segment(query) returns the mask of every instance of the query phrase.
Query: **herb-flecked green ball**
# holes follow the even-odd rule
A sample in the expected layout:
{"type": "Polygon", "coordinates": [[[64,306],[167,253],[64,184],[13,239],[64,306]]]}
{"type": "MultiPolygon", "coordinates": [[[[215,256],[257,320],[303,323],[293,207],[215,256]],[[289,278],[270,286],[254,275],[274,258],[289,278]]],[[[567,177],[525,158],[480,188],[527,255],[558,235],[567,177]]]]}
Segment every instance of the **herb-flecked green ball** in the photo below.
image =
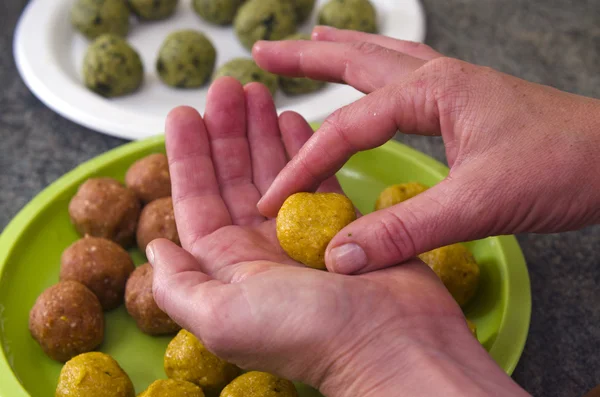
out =
{"type": "Polygon", "coordinates": [[[316,0],[292,0],[294,8],[296,15],[296,21],[300,24],[306,22],[312,13],[316,0]]]}
{"type": "Polygon", "coordinates": [[[377,17],[375,8],[369,0],[331,0],[320,9],[318,20],[318,24],[331,26],[340,29],[344,29],[361,31],[369,33],[376,33],[378,29],[377,26],[377,17]]]}
{"type": "Polygon", "coordinates": [[[165,40],[161,46],[156,64],[156,68],[160,78],[165,84],[179,88],[194,88],[204,85],[209,79],[214,69],[216,58],[216,52],[215,48],[209,39],[202,33],[192,30],[183,30],[177,32],[171,33],[165,40]]]}
{"type": "MultiPolygon", "coordinates": [[[[324,87],[326,83],[322,81],[313,80],[308,78],[299,78],[280,76],[279,79],[279,84],[283,92],[289,95],[296,95],[305,94],[317,91],[324,87]]],[[[286,37],[286,40],[310,40],[310,35],[301,33],[286,37]]]]}
{"type": "Polygon", "coordinates": [[[296,32],[296,17],[294,9],[290,0],[249,0],[241,6],[234,20],[234,26],[237,36],[240,41],[247,49],[251,49],[255,42],[261,40],[280,40],[296,32]]]}
{"type": "Polygon", "coordinates": [[[83,65],[83,73],[84,83],[86,87],[104,97],[116,97],[129,94],[137,90],[142,84],[144,76],[143,66],[138,53],[122,38],[115,35],[107,34],[99,37],[90,45],[85,55],[83,65]]]}
{"type": "Polygon", "coordinates": [[[246,0],[193,0],[193,7],[196,13],[205,20],[209,22],[221,25],[227,25],[232,23],[239,8],[244,2],[246,0]]]}
{"type": "Polygon", "coordinates": [[[127,0],[130,8],[134,14],[143,19],[148,20],[158,20],[167,18],[173,14],[178,4],[178,0],[127,0]]]}
{"type": "Polygon", "coordinates": [[[92,40],[103,34],[113,34],[124,37],[126,36],[129,30],[129,18],[130,12],[123,0],[77,0],[73,5],[71,9],[71,21],[72,25],[89,39],[92,40]]]}
{"type": "Polygon", "coordinates": [[[278,78],[277,76],[262,69],[250,58],[235,58],[220,67],[216,72],[213,78],[214,81],[220,77],[228,76],[235,78],[243,85],[253,82],[263,83],[268,88],[272,95],[275,95],[278,88],[278,78]]]}

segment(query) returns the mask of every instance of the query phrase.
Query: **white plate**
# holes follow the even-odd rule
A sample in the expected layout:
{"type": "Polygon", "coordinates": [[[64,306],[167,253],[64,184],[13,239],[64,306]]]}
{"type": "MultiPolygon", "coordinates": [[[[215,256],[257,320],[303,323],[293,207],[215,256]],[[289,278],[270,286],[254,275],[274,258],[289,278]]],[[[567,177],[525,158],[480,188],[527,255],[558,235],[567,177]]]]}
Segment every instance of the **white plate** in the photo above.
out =
{"type": "MultiPolygon", "coordinates": [[[[114,99],[105,99],[87,90],[81,82],[80,72],[83,56],[88,44],[87,40],[71,27],[69,13],[73,0],[31,0],[22,15],[15,33],[14,50],[17,66],[25,82],[34,94],[49,107],[63,116],[90,129],[126,139],[142,139],[163,130],[165,116],[173,108],[179,105],[190,105],[203,112],[208,87],[191,90],[179,90],[168,87],[161,83],[154,70],[155,59],[159,48],[166,35],[178,29],[192,28],[204,31],[211,39],[217,49],[217,67],[234,57],[251,55],[238,42],[231,27],[218,27],[205,22],[193,12],[190,0],[181,0],[175,15],[163,21],[134,24],[128,37],[129,41],[142,57],[146,74],[144,84],[140,91],[128,96],[114,99]]],[[[378,11],[380,32],[388,36],[415,41],[423,41],[425,36],[425,16],[419,0],[372,0],[378,11]]],[[[310,121],[320,121],[338,108],[359,98],[363,95],[349,86],[330,84],[327,88],[317,93],[290,98],[279,92],[276,97],[276,104],[279,112],[292,109],[300,113],[310,121]]],[[[301,30],[308,33],[315,24],[317,9],[328,0],[319,0],[310,22],[304,25],[301,30]]]]}

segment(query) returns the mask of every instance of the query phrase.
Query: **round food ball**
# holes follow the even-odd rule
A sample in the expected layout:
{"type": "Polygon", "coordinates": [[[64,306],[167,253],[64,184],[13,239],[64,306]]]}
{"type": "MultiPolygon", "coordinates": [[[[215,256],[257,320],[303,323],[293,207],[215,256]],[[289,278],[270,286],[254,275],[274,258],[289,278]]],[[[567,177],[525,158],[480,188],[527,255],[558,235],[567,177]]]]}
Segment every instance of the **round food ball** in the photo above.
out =
{"type": "Polygon", "coordinates": [[[474,323],[467,319],[466,321],[469,329],[474,337],[477,338],[477,328],[475,324],[474,323]]]}
{"type": "Polygon", "coordinates": [[[234,20],[234,26],[237,36],[240,41],[247,49],[251,49],[255,42],[261,40],[280,40],[296,32],[296,20],[295,12],[291,3],[289,0],[249,0],[241,6],[234,20]]]}
{"type": "Polygon", "coordinates": [[[39,343],[46,355],[57,361],[64,362],[79,354],[93,350],[100,345],[104,336],[104,319],[101,305],[96,296],[84,285],[75,281],[62,281],[45,290],[37,299],[29,314],[29,330],[34,339],[39,343]]]}
{"type": "Polygon", "coordinates": [[[204,397],[204,393],[200,387],[190,382],[180,380],[168,379],[162,379],[154,382],[143,392],[137,396],[140,397],[204,397]]]}
{"type": "Polygon", "coordinates": [[[169,334],[177,332],[181,328],[171,318],[158,307],[153,297],[152,285],[153,283],[153,269],[149,262],[136,268],[127,281],[125,293],[125,303],[128,313],[132,316],[140,330],[145,333],[151,335],[160,335],[169,334]]]}
{"type": "Polygon", "coordinates": [[[100,352],[91,352],[79,355],[68,361],[63,367],[60,374],[55,395],[57,397],[135,397],[134,387],[129,377],[114,359],[108,355],[100,352]]]}
{"type": "Polygon", "coordinates": [[[245,0],[193,0],[193,7],[197,14],[202,17],[206,21],[221,25],[226,25],[231,24],[239,8],[245,0]]]}
{"type": "Polygon", "coordinates": [[[127,0],[128,4],[134,14],[135,13],[140,18],[148,20],[157,20],[167,18],[173,14],[178,4],[178,0],[127,0]]]}
{"type": "Polygon", "coordinates": [[[241,375],[234,380],[222,390],[220,397],[297,397],[298,394],[293,383],[290,381],[265,372],[252,371],[241,375]]]}
{"type": "Polygon", "coordinates": [[[174,211],[171,197],[166,197],[153,201],[144,207],[140,216],[137,231],[137,243],[140,250],[145,253],[147,245],[153,240],[159,238],[165,238],[180,246],[180,242],[175,221],[174,211]]]}
{"type": "MultiPolygon", "coordinates": [[[[297,95],[310,93],[319,90],[324,87],[326,83],[322,81],[313,80],[308,78],[297,78],[281,76],[279,78],[279,84],[283,92],[289,95],[297,95]]],[[[286,37],[286,40],[310,40],[310,35],[301,33],[286,37]]]]}
{"type": "Polygon", "coordinates": [[[313,268],[326,269],[324,255],[327,246],[333,237],[342,229],[357,218],[352,202],[345,195],[334,193],[296,193],[286,199],[279,212],[276,219],[276,225],[277,237],[282,248],[291,258],[313,268]]]}
{"type": "Polygon", "coordinates": [[[278,88],[278,77],[262,69],[250,58],[235,58],[220,67],[215,74],[213,80],[226,76],[232,77],[238,80],[243,85],[244,85],[254,82],[262,83],[268,88],[272,95],[275,95],[278,88]]]}
{"type": "Polygon", "coordinates": [[[321,9],[318,16],[318,24],[331,26],[340,29],[344,29],[361,31],[369,33],[376,33],[378,29],[377,26],[377,17],[375,8],[369,0],[329,0],[321,9]]]}
{"type": "Polygon", "coordinates": [[[160,78],[167,85],[179,88],[192,88],[201,86],[208,81],[214,69],[216,58],[216,51],[210,40],[202,33],[192,30],[183,30],[169,34],[160,48],[158,58],[156,64],[156,68],[160,78]]]}
{"type": "Polygon", "coordinates": [[[82,235],[107,238],[125,247],[130,246],[133,242],[140,210],[140,204],[135,194],[130,190],[126,188],[119,182],[111,178],[91,178],[81,185],[69,204],[69,215],[77,231],[82,235]]]}
{"type": "Polygon", "coordinates": [[[96,39],[88,48],[83,61],[83,76],[85,86],[92,91],[104,97],[114,97],[123,96],[134,92],[142,85],[144,74],[143,66],[139,54],[121,37],[111,34],[104,34],[96,39]]]}
{"type": "Polygon", "coordinates": [[[419,258],[424,262],[437,274],[456,301],[461,306],[465,306],[472,299],[476,292],[479,284],[480,272],[480,268],[473,256],[465,246],[461,244],[453,244],[448,246],[442,247],[419,255],[419,258]]]}
{"type": "Polygon", "coordinates": [[[135,193],[138,198],[144,203],[147,203],[160,198],[171,196],[171,182],[167,155],[160,153],[156,154],[152,154],[137,161],[129,168],[126,174],[125,179],[126,186],[135,193]]]}
{"type": "Polygon", "coordinates": [[[292,0],[296,16],[296,21],[300,24],[305,22],[310,16],[313,10],[316,0],[292,0]]]}
{"type": "Polygon", "coordinates": [[[381,192],[376,201],[375,210],[379,210],[394,206],[395,205],[407,200],[423,192],[429,188],[422,184],[415,182],[409,183],[399,184],[388,187],[381,192]]]}
{"type": "Polygon", "coordinates": [[[218,396],[223,388],[239,375],[240,371],[238,367],[219,358],[207,350],[204,346],[194,335],[187,331],[182,329],[169,344],[166,350],[164,358],[164,366],[165,372],[169,378],[188,381],[200,386],[208,396],[218,396]]]}
{"type": "Polygon", "coordinates": [[[61,281],[71,280],[80,282],[90,289],[98,298],[104,310],[114,309],[122,303],[126,283],[128,278],[135,268],[132,260],[127,251],[117,244],[107,239],[87,236],[75,242],[63,252],[61,259],[60,277],[61,281]]]}
{"type": "Polygon", "coordinates": [[[74,27],[89,39],[94,39],[103,34],[113,34],[119,36],[125,37],[129,30],[129,10],[122,0],[77,0],[73,5],[71,9],[71,22],[74,27]]]}

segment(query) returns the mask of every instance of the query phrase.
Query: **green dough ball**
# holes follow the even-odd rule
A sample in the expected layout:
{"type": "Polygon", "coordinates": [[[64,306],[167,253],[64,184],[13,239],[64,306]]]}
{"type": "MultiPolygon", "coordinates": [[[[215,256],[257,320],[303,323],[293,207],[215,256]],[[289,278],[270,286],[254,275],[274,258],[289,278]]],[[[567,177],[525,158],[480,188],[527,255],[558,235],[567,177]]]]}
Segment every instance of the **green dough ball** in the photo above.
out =
{"type": "Polygon", "coordinates": [[[85,86],[91,90],[105,97],[113,97],[122,96],[136,91],[141,85],[143,81],[144,72],[142,63],[138,53],[123,39],[115,35],[107,34],[99,37],[90,45],[85,55],[83,66],[83,74],[85,86]]]}
{"type": "Polygon", "coordinates": [[[310,16],[313,10],[315,4],[315,0],[292,0],[294,7],[296,15],[296,19],[298,23],[304,23],[310,16]]]}
{"type": "MultiPolygon", "coordinates": [[[[325,82],[314,80],[307,78],[298,78],[279,76],[279,84],[283,92],[289,95],[296,95],[310,93],[319,90],[325,86],[325,82]]],[[[310,40],[310,35],[299,33],[287,37],[286,40],[310,40]]]]}
{"type": "Polygon", "coordinates": [[[202,33],[192,30],[183,30],[177,32],[171,33],[165,40],[161,46],[156,64],[157,71],[162,81],[166,84],[174,87],[183,88],[192,88],[201,86],[207,82],[213,72],[216,59],[216,51],[210,40],[202,33]]]}
{"type": "Polygon", "coordinates": [[[129,30],[129,10],[123,0],[77,0],[71,9],[71,21],[72,25],[89,39],[94,39],[100,35],[108,33],[120,36],[126,36],[129,30]]]}
{"type": "Polygon", "coordinates": [[[239,8],[245,0],[193,0],[193,7],[197,14],[207,21],[217,24],[224,25],[231,24],[239,8]]]}
{"type": "Polygon", "coordinates": [[[376,10],[369,0],[331,0],[320,9],[318,20],[318,24],[331,26],[340,29],[345,29],[361,31],[369,33],[377,33],[377,19],[376,10]]]}
{"type": "Polygon", "coordinates": [[[219,397],[298,397],[298,394],[293,383],[288,380],[276,377],[277,376],[264,372],[252,371],[239,376],[223,389],[219,397]]]}
{"type": "Polygon", "coordinates": [[[296,20],[295,12],[291,3],[287,0],[250,0],[241,6],[235,18],[234,23],[235,30],[239,40],[246,48],[251,49],[255,42],[261,40],[280,40],[296,32],[296,20]]]}
{"type": "Polygon", "coordinates": [[[272,95],[275,95],[278,88],[278,80],[277,76],[262,69],[250,58],[236,58],[221,66],[216,72],[213,79],[214,80],[220,77],[229,76],[235,78],[243,85],[253,82],[258,82],[263,84],[268,88],[272,95]]]}
{"type": "Polygon", "coordinates": [[[134,14],[135,13],[140,18],[148,20],[157,20],[167,18],[173,14],[178,4],[178,0],[127,0],[128,4],[134,14]]]}

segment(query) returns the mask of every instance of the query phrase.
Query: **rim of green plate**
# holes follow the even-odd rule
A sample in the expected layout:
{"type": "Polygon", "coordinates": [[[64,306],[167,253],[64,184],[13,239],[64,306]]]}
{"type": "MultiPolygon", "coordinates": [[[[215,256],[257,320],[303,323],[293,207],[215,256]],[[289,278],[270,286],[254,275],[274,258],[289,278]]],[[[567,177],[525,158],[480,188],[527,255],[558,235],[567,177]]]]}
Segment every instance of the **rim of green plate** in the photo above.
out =
{"type": "MultiPolygon", "coordinates": [[[[515,236],[494,237],[499,242],[505,263],[512,263],[511,270],[503,291],[506,301],[497,337],[489,353],[493,355],[508,375],[512,374],[520,358],[526,343],[531,318],[531,303],[530,282],[525,260],[515,236]]],[[[82,176],[92,174],[98,167],[118,158],[164,143],[164,135],[158,135],[143,140],[131,142],[106,152],[83,163],[56,180],[26,204],[6,227],[0,236],[0,280],[3,275],[10,255],[21,235],[35,218],[36,214],[40,213],[67,189],[71,188],[82,176]]],[[[395,141],[389,141],[378,149],[403,157],[409,157],[418,162],[441,179],[447,174],[448,168],[434,159],[414,149],[395,141]]],[[[0,397],[17,397],[29,395],[14,373],[5,353],[3,335],[0,334],[0,385],[0,397]]],[[[319,124],[312,124],[315,129],[319,124]]],[[[0,321],[0,331],[2,326],[0,321]]]]}

